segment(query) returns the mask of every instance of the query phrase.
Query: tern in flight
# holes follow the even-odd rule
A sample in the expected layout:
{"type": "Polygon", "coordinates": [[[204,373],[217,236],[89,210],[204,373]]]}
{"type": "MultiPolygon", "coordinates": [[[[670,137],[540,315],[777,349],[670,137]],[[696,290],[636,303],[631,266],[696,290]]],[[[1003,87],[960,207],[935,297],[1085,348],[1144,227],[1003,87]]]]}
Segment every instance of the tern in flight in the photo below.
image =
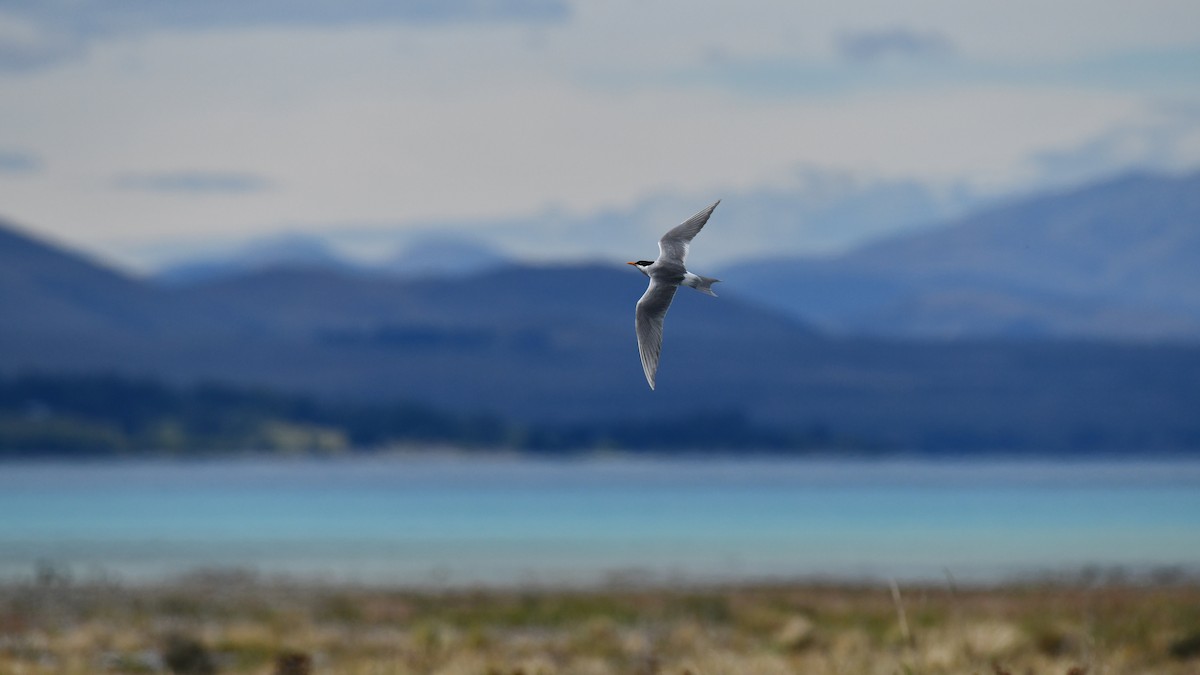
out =
{"type": "Polygon", "coordinates": [[[701,230],[718,204],[719,200],[669,231],[659,240],[660,253],[656,261],[641,260],[627,263],[634,266],[651,279],[648,288],[637,304],[635,324],[640,355],[646,379],[651,389],[655,389],[655,380],[661,349],[664,320],[677,289],[681,284],[715,297],[711,287],[718,279],[696,275],[686,270],[684,263],[692,240],[701,230]]]}

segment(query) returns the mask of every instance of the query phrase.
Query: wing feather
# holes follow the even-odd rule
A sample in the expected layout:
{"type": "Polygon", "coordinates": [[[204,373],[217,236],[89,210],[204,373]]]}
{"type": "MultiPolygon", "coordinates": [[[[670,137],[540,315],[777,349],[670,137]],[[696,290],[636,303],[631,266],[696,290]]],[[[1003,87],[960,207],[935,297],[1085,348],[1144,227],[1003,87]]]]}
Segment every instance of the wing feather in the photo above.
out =
{"type": "Polygon", "coordinates": [[[655,378],[661,350],[664,320],[678,286],[660,282],[652,278],[646,291],[636,305],[636,332],[641,360],[646,378],[651,389],[655,389],[655,378]]]}
{"type": "Polygon", "coordinates": [[[691,240],[699,233],[720,201],[720,200],[700,211],[679,225],[668,231],[659,241],[660,254],[659,261],[666,260],[682,265],[686,258],[691,240]]]}

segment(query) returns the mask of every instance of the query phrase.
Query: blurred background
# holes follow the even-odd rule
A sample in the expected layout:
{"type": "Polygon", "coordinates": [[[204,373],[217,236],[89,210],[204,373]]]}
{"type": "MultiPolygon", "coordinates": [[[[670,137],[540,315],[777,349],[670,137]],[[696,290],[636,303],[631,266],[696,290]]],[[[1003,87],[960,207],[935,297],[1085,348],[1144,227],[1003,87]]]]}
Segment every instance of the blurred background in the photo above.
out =
{"type": "Polygon", "coordinates": [[[1200,552],[1200,24],[1200,6],[1191,1],[712,3],[545,0],[151,2],[0,2],[0,457],[0,574],[28,574],[39,561],[138,577],[222,565],[415,583],[595,580],[625,569],[661,579],[808,575],[992,578],[1090,565],[1195,569],[1200,552]],[[690,269],[723,279],[718,300],[683,291],[670,312],[656,392],[644,386],[633,330],[633,308],[646,279],[620,263],[656,257],[658,236],[719,197],[723,201],[691,250],[690,269]]]}

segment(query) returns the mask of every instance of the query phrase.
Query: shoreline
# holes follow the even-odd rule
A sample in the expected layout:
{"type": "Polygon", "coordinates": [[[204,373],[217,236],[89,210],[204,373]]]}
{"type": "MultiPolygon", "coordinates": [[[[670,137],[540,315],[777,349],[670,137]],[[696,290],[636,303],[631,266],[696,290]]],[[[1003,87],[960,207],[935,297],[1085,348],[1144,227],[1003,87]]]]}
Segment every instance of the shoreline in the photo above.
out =
{"type": "Polygon", "coordinates": [[[44,559],[25,571],[0,577],[0,591],[41,586],[88,588],[121,588],[137,592],[222,585],[281,589],[292,588],[326,592],[349,591],[404,593],[418,595],[475,593],[498,594],[585,594],[613,592],[701,593],[764,589],[887,589],[894,585],[926,591],[948,590],[986,592],[1035,588],[1079,589],[1117,588],[1131,591],[1194,587],[1200,590],[1200,564],[1147,566],[1140,568],[1117,565],[1090,565],[1061,569],[1029,570],[998,577],[958,575],[944,568],[939,576],[918,576],[822,573],[789,575],[697,575],[673,574],[633,568],[611,570],[586,580],[553,579],[531,572],[523,577],[501,581],[458,580],[436,569],[422,579],[406,580],[340,576],[328,573],[302,574],[232,566],[198,566],[154,576],[128,575],[94,567],[65,565],[44,559]]]}

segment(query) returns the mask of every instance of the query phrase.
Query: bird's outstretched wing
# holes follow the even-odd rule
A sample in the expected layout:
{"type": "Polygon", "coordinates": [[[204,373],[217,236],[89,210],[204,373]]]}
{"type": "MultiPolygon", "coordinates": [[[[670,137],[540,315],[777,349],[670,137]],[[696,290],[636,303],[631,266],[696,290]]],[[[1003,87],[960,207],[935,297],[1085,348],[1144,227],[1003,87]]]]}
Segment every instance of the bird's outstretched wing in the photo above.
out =
{"type": "Polygon", "coordinates": [[[651,389],[655,389],[655,380],[661,349],[664,319],[678,287],[672,284],[660,282],[652,278],[648,288],[637,304],[635,324],[640,356],[646,378],[651,389]]]}
{"type": "Polygon", "coordinates": [[[686,259],[690,242],[701,230],[720,201],[720,200],[700,211],[679,225],[668,231],[659,241],[660,254],[659,259],[674,262],[682,265],[686,259]]]}

